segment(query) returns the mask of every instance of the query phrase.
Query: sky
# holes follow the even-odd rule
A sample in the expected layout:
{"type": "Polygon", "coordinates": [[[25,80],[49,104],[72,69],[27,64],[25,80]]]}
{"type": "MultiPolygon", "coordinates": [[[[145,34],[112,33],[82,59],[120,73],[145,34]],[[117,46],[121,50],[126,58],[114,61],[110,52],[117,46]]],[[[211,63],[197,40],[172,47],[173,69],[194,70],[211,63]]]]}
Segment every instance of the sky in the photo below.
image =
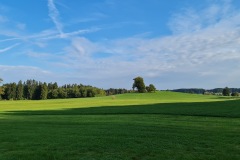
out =
{"type": "Polygon", "coordinates": [[[240,0],[234,0],[20,0],[0,0],[0,77],[7,83],[22,80],[33,79],[44,82],[57,82],[61,85],[75,83],[95,86],[106,89],[111,88],[131,88],[135,77],[139,76],[143,77],[146,85],[153,84],[159,89],[196,88],[202,88],[209,89],[219,87],[240,87],[240,0]]]}

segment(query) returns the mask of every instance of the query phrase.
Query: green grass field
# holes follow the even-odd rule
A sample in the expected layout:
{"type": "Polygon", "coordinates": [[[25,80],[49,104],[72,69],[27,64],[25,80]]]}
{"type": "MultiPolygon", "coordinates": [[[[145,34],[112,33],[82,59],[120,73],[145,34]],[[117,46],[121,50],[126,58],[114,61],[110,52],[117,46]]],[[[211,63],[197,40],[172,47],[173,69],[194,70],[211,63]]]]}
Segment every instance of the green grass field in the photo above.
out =
{"type": "Polygon", "coordinates": [[[135,94],[130,94],[118,95],[114,98],[110,97],[103,97],[80,99],[47,100],[43,101],[0,101],[0,160],[77,160],[81,159],[92,160],[104,160],[125,159],[134,160],[169,159],[173,160],[182,159],[197,159],[236,160],[240,159],[240,100],[222,97],[198,95],[169,92],[156,92],[158,93],[135,94]]]}

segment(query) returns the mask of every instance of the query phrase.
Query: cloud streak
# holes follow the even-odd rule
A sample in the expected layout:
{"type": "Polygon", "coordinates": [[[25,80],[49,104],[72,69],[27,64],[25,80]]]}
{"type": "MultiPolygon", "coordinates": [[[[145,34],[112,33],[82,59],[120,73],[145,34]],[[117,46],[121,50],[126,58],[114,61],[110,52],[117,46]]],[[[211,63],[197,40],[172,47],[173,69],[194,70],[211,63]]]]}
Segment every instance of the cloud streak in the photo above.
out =
{"type": "Polygon", "coordinates": [[[0,49],[0,53],[6,52],[14,48],[19,45],[21,44],[19,43],[17,43],[13,45],[3,49],[0,49]]]}
{"type": "Polygon", "coordinates": [[[63,26],[59,19],[60,15],[59,17],[59,12],[56,7],[54,3],[54,0],[48,0],[48,3],[49,15],[56,27],[56,28],[58,31],[60,35],[60,37],[63,37],[64,35],[63,30],[63,26]]]}

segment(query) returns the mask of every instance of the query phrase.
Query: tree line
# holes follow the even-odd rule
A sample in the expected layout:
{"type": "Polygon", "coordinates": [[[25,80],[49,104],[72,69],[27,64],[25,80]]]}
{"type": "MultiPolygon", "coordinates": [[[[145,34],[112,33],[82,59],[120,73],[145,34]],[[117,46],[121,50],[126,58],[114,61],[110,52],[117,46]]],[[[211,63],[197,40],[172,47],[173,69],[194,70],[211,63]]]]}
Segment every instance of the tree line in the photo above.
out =
{"type": "MultiPolygon", "coordinates": [[[[20,81],[17,83],[8,83],[3,85],[0,89],[0,99],[13,100],[38,100],[66,98],[83,98],[87,97],[104,96],[106,95],[106,92],[102,89],[88,85],[78,84],[67,84],[62,86],[58,86],[57,82],[51,83],[42,82],[34,80],[28,80],[24,82],[20,81]]],[[[2,79],[0,79],[1,83],[2,79]]]]}
{"type": "MultiPolygon", "coordinates": [[[[117,89],[113,88],[112,88],[105,90],[95,87],[89,85],[77,84],[66,84],[62,86],[58,86],[57,82],[51,83],[42,82],[34,80],[21,81],[21,79],[18,83],[12,82],[14,83],[7,83],[2,86],[0,86],[0,99],[11,100],[38,100],[53,99],[76,98],[82,98],[89,97],[114,95],[119,94],[130,93],[134,92],[135,87],[139,93],[148,92],[155,92],[156,90],[155,86],[152,84],[148,85],[150,86],[145,86],[144,81],[142,77],[137,77],[133,79],[134,81],[133,86],[133,90],[129,90],[122,88],[117,89]]],[[[0,77],[0,84],[3,81],[0,77]]]]}
{"type": "Polygon", "coordinates": [[[179,89],[172,90],[170,91],[179,92],[187,93],[198,94],[211,95],[215,95],[232,96],[239,96],[240,90],[240,88],[230,88],[227,87],[223,88],[218,88],[206,90],[201,88],[193,88],[185,89],[187,88],[179,89]]]}
{"type": "Polygon", "coordinates": [[[117,89],[115,88],[111,88],[106,90],[105,91],[107,96],[112,95],[122,94],[126,93],[130,93],[133,91],[122,88],[117,89]]]}

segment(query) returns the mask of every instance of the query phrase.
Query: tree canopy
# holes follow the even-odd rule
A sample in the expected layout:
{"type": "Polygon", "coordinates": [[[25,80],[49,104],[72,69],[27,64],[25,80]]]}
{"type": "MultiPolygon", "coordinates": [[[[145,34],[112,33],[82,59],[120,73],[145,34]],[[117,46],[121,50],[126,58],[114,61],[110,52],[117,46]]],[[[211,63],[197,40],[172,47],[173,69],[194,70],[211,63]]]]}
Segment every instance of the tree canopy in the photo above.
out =
{"type": "Polygon", "coordinates": [[[223,96],[230,96],[230,89],[227,87],[225,87],[222,92],[223,96]]]}
{"type": "Polygon", "coordinates": [[[155,86],[152,84],[148,85],[150,86],[146,86],[147,93],[148,92],[155,92],[156,90],[155,86]]]}
{"type": "Polygon", "coordinates": [[[24,82],[20,81],[16,84],[17,83],[8,83],[3,85],[4,90],[2,90],[3,94],[0,97],[4,99],[11,100],[9,99],[16,100],[23,100],[21,99],[36,100],[53,99],[62,98],[79,98],[90,97],[101,96],[105,96],[106,94],[104,90],[99,88],[87,85],[77,84],[69,84],[61,86],[58,86],[57,82],[53,83],[48,83],[48,85],[45,81],[44,83],[34,80],[28,80],[24,82]]]}
{"type": "Polygon", "coordinates": [[[133,90],[134,90],[136,87],[139,93],[143,93],[147,91],[146,90],[143,78],[141,77],[137,77],[132,80],[134,80],[133,87],[132,86],[133,90]]]}

